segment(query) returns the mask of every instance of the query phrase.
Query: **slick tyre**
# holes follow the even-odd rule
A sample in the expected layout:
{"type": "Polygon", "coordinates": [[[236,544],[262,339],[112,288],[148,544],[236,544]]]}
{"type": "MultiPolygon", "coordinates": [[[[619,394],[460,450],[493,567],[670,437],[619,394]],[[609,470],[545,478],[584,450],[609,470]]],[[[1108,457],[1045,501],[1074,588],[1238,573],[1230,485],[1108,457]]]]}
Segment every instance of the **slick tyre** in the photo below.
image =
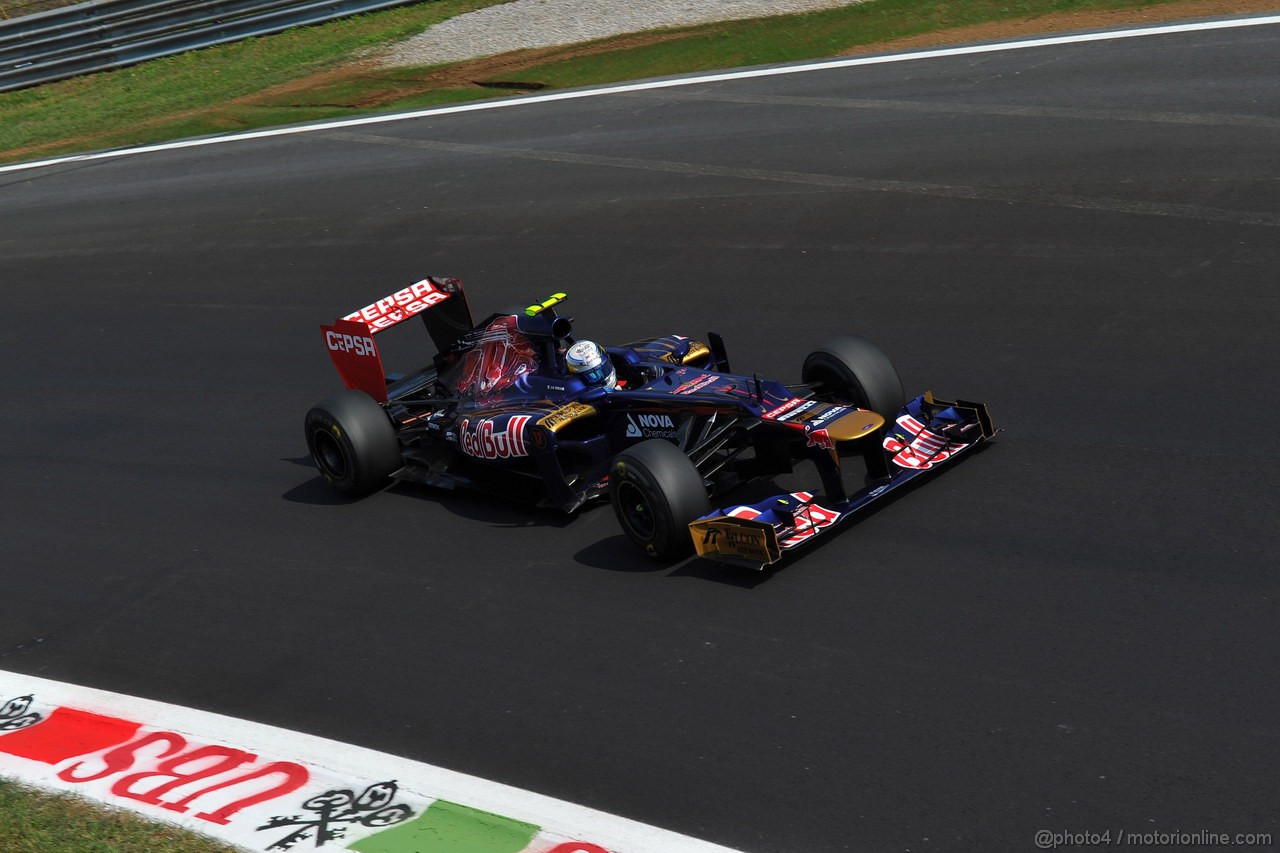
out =
{"type": "Polygon", "coordinates": [[[831,402],[850,404],[876,412],[891,422],[906,402],[900,377],[888,357],[871,342],[856,336],[842,336],[826,342],[806,357],[802,370],[802,381],[817,388],[820,399],[831,402]]]}
{"type": "Polygon", "coordinates": [[[650,439],[634,446],[615,457],[610,469],[609,490],[613,508],[624,533],[650,557],[661,560],[676,560],[694,552],[688,528],[690,522],[710,512],[708,493],[701,475],[690,459],[674,445],[662,439],[650,439]]]}
{"type": "Polygon", "coordinates": [[[351,497],[365,495],[385,485],[390,475],[402,465],[399,441],[392,423],[380,405],[363,391],[349,390],[319,403],[308,412],[305,419],[305,432],[308,449],[322,477],[336,490],[351,497]]]}

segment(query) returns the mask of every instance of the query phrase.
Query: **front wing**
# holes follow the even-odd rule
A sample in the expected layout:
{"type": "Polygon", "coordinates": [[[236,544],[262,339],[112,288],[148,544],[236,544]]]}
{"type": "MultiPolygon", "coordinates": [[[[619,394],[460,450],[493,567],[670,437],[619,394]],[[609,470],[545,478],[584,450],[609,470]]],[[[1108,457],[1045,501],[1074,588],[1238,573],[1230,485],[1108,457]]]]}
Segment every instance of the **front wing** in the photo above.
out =
{"type": "Polygon", "coordinates": [[[878,441],[884,464],[869,472],[875,477],[866,487],[851,494],[838,493],[819,496],[803,491],[777,495],[755,504],[733,506],[717,510],[690,523],[690,532],[698,556],[758,569],[779,561],[786,553],[809,544],[862,509],[917,478],[951,462],[984,441],[993,438],[996,432],[985,404],[962,401],[952,402],[936,400],[929,391],[905,405],[893,422],[859,441],[878,441]]]}

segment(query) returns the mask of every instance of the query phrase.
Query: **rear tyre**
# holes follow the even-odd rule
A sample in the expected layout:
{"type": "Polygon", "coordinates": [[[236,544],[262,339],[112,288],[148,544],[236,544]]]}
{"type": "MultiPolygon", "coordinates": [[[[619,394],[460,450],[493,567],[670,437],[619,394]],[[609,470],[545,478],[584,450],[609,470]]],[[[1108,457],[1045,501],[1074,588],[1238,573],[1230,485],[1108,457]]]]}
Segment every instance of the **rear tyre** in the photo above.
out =
{"type": "Polygon", "coordinates": [[[615,513],[625,534],[650,557],[662,560],[674,560],[691,554],[694,546],[687,526],[690,522],[710,512],[709,496],[701,475],[688,457],[674,445],[662,439],[651,439],[637,444],[615,457],[609,474],[609,492],[615,513]]]}
{"type": "Polygon", "coordinates": [[[853,405],[876,412],[891,422],[906,402],[900,377],[888,357],[876,346],[863,338],[849,335],[836,338],[826,342],[805,359],[802,370],[802,381],[817,387],[819,398],[825,401],[853,405]]]}
{"type": "Polygon", "coordinates": [[[305,419],[305,432],[308,449],[323,478],[339,492],[354,497],[369,493],[385,485],[390,475],[402,465],[400,446],[394,427],[383,408],[367,394],[356,390],[348,390],[319,403],[308,412],[305,419]]]}

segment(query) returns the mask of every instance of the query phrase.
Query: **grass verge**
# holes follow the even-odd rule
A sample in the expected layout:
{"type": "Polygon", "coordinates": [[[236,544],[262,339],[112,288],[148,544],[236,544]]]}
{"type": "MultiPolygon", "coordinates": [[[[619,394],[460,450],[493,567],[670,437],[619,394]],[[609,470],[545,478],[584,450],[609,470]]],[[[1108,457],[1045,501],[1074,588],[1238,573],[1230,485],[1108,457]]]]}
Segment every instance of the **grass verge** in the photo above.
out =
{"type": "Polygon", "coordinates": [[[354,60],[362,52],[406,38],[450,17],[505,0],[436,0],[174,56],[123,69],[0,94],[0,160],[25,160],[64,152],[113,147],[303,120],[311,115],[281,116],[275,111],[242,115],[233,108],[243,98],[354,60]]]}
{"type": "MultiPolygon", "coordinates": [[[[691,28],[666,41],[590,56],[553,60],[525,70],[523,78],[556,88],[689,72],[789,62],[858,52],[858,48],[879,47],[924,35],[955,36],[954,41],[979,40],[984,30],[992,36],[1108,26],[1111,22],[1140,21],[1186,13],[1193,16],[1197,9],[1215,9],[1250,5],[1246,3],[1190,3],[1173,0],[960,0],[956,2],[933,2],[929,0],[877,0],[855,6],[790,17],[781,26],[776,18],[691,28]],[[998,26],[1015,22],[1032,26],[998,26]]],[[[953,39],[937,38],[916,43],[940,42],[953,39]]]]}
{"type": "Polygon", "coordinates": [[[878,0],[822,12],[652,32],[560,48],[524,51],[477,60],[423,68],[382,68],[362,56],[447,18],[503,0],[434,0],[420,4],[167,58],[131,68],[0,95],[0,162],[24,161],[67,153],[490,97],[680,73],[819,58],[866,50],[957,42],[1057,30],[1112,26],[1167,19],[1280,9],[1280,0],[929,0],[878,0]]]}
{"type": "Polygon", "coordinates": [[[0,21],[71,5],[82,0],[0,0],[0,21]]]}
{"type": "Polygon", "coordinates": [[[128,812],[110,810],[78,797],[38,791],[0,778],[0,848],[6,853],[162,853],[168,851],[187,853],[239,853],[239,848],[230,847],[168,825],[151,823],[128,812]]]}

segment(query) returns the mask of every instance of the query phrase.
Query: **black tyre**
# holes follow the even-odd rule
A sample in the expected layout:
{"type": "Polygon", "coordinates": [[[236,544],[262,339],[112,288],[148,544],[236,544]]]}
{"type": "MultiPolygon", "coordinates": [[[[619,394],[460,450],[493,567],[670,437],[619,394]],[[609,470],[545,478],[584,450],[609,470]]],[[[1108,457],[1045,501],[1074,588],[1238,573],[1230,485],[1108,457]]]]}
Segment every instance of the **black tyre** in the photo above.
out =
{"type": "Polygon", "coordinates": [[[876,412],[891,422],[905,403],[905,397],[900,377],[888,357],[871,342],[856,336],[843,336],[826,342],[805,359],[802,370],[802,382],[816,386],[820,399],[832,402],[850,404],[876,412]]]}
{"type": "Polygon", "coordinates": [[[708,493],[701,475],[688,457],[674,445],[662,439],[650,439],[634,446],[615,457],[610,470],[609,489],[614,511],[625,534],[652,558],[664,560],[677,559],[692,554],[693,544],[688,528],[688,523],[710,512],[708,493]]]}
{"type": "Polygon", "coordinates": [[[323,478],[338,491],[349,496],[364,495],[385,485],[389,475],[402,466],[400,446],[394,427],[383,408],[363,391],[349,390],[319,403],[306,414],[305,431],[308,449],[323,478]]]}

